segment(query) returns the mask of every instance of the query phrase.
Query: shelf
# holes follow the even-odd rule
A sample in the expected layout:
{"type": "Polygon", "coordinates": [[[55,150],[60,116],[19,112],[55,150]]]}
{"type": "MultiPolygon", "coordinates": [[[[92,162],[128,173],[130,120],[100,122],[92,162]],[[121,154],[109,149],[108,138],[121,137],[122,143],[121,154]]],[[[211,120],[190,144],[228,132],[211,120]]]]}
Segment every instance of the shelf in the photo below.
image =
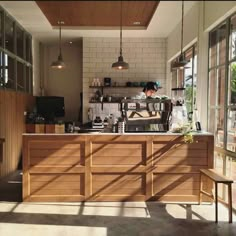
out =
{"type": "Polygon", "coordinates": [[[110,104],[121,103],[121,101],[111,102],[107,102],[93,101],[89,101],[89,103],[95,103],[106,104],[110,104]]]}
{"type": "Polygon", "coordinates": [[[170,90],[175,91],[185,90],[185,88],[173,88],[170,90]]]}
{"type": "MultiPolygon", "coordinates": [[[[89,88],[144,88],[144,86],[89,86],[89,88]]],[[[163,87],[158,87],[158,89],[161,89],[163,87]]]]}

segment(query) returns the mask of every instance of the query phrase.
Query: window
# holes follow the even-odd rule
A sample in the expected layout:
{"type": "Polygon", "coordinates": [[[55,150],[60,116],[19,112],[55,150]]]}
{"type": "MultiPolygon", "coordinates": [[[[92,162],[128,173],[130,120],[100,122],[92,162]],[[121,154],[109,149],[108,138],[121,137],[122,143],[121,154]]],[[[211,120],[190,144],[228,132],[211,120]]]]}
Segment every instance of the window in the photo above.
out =
{"type": "MultiPolygon", "coordinates": [[[[208,114],[208,130],[215,135],[215,144],[216,150],[214,158],[215,162],[215,168],[224,174],[235,178],[236,172],[236,14],[235,16],[230,17],[223,22],[209,33],[209,72],[208,103],[209,107],[208,114]]],[[[226,195],[227,196],[225,187],[223,185],[219,196],[226,200],[226,195]]],[[[236,196],[236,183],[233,186],[233,195],[236,196]]],[[[233,197],[233,205],[236,209],[236,198],[233,197]]]]}
{"type": "Polygon", "coordinates": [[[32,87],[33,86],[32,79],[32,39],[31,35],[24,30],[5,10],[0,7],[0,88],[12,89],[23,92],[32,93],[33,92],[32,87]],[[3,38],[5,40],[3,43],[3,38]]]}
{"type": "Polygon", "coordinates": [[[24,33],[22,29],[18,26],[16,26],[16,46],[17,56],[21,58],[24,58],[24,33]]]}
{"type": "Polygon", "coordinates": [[[14,45],[14,23],[12,19],[7,15],[5,15],[5,48],[9,51],[13,53],[14,53],[15,50],[14,45]]]}
{"type": "MultiPolygon", "coordinates": [[[[172,73],[172,96],[173,98],[177,97],[184,97],[186,107],[188,114],[192,114],[193,112],[196,99],[196,92],[197,72],[197,46],[196,44],[192,46],[189,49],[184,52],[186,60],[190,62],[186,65],[185,69],[181,69],[173,70],[172,73]],[[180,89],[185,89],[183,90],[180,89]]],[[[175,58],[171,63],[171,66],[175,61],[179,58],[175,58]]],[[[189,120],[191,123],[192,119],[192,116],[189,116],[189,120]]]]}

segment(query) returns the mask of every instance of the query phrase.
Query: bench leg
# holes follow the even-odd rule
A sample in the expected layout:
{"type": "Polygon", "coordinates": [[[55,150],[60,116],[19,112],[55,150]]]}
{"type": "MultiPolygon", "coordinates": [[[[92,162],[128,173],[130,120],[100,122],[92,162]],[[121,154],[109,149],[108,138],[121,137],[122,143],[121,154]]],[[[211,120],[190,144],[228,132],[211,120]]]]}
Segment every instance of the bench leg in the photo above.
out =
{"type": "Polygon", "coordinates": [[[218,186],[216,182],[215,183],[215,223],[218,223],[218,186]]]}
{"type": "Polygon", "coordinates": [[[232,185],[230,182],[228,185],[228,206],[229,210],[228,208],[229,212],[229,223],[232,223],[232,185]]]}
{"type": "Polygon", "coordinates": [[[199,189],[199,205],[200,205],[202,201],[201,197],[202,195],[201,196],[202,186],[202,175],[200,172],[200,176],[199,189]]]}

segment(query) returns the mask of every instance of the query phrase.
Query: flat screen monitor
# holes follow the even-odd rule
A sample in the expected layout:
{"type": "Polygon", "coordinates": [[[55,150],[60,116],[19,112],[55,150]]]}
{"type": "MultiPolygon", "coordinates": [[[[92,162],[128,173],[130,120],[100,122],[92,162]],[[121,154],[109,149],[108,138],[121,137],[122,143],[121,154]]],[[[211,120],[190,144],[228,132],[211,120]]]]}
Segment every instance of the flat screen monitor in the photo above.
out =
{"type": "Polygon", "coordinates": [[[36,103],[37,113],[41,115],[47,120],[52,121],[57,117],[64,117],[65,113],[64,102],[64,97],[54,96],[39,96],[37,97],[36,98],[36,103]]]}

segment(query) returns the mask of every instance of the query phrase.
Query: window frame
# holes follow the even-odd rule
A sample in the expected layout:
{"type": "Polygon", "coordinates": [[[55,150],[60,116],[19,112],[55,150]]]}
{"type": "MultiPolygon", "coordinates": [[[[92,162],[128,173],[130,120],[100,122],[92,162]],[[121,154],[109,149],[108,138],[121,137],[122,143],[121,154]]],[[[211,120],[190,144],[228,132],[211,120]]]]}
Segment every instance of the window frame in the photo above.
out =
{"type": "MultiPolygon", "coordinates": [[[[33,75],[33,69],[32,48],[32,38],[31,34],[26,31],[5,9],[0,6],[1,27],[0,28],[2,36],[2,45],[0,42],[0,51],[8,56],[14,60],[14,85],[8,88],[6,84],[2,86],[0,86],[0,89],[14,90],[18,92],[22,92],[30,94],[34,95],[33,94],[33,88],[30,89],[26,88],[26,67],[30,67],[33,75]],[[13,47],[13,51],[9,51],[6,47],[5,42],[6,37],[5,34],[6,15],[13,23],[13,40],[14,44],[13,47]],[[23,35],[23,43],[22,47],[23,52],[21,56],[17,55],[18,54],[17,49],[17,37],[16,30],[17,28],[22,31],[23,35]],[[23,89],[18,89],[18,85],[17,66],[18,62],[23,64],[23,80],[24,82],[23,89]],[[28,46],[31,48],[26,48],[27,44],[26,40],[29,40],[28,46]],[[29,54],[27,58],[27,53],[29,54]]],[[[32,76],[28,77],[31,81],[29,81],[29,84],[33,84],[33,77],[32,76]]],[[[3,75],[5,76],[6,65],[4,64],[3,67],[3,75]]],[[[4,63],[4,59],[3,62],[4,63]]]]}

